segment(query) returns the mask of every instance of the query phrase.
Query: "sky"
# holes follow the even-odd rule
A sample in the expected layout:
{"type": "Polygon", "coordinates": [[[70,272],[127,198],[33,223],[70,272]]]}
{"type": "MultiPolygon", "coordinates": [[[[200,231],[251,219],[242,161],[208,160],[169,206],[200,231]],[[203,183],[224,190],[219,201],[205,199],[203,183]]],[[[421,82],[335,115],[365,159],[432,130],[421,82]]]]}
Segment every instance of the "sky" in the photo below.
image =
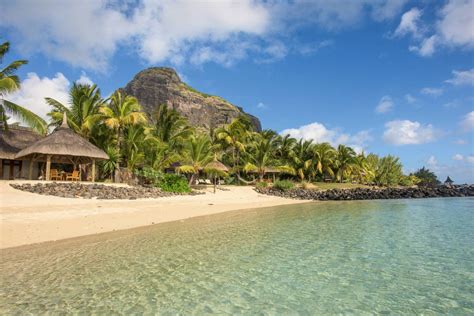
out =
{"type": "Polygon", "coordinates": [[[353,146],[356,150],[400,157],[407,174],[423,166],[435,171],[442,181],[449,175],[457,183],[474,183],[474,0],[417,1],[397,0],[322,0],[302,1],[202,0],[190,1],[112,0],[108,1],[0,0],[0,41],[10,41],[11,49],[2,64],[18,59],[28,59],[29,63],[18,72],[22,81],[22,89],[8,98],[44,117],[48,110],[43,97],[52,97],[67,103],[67,92],[73,82],[96,83],[105,97],[124,85],[140,70],[154,66],[167,66],[175,68],[182,80],[198,90],[223,97],[261,119],[263,127],[296,137],[353,146]]]}

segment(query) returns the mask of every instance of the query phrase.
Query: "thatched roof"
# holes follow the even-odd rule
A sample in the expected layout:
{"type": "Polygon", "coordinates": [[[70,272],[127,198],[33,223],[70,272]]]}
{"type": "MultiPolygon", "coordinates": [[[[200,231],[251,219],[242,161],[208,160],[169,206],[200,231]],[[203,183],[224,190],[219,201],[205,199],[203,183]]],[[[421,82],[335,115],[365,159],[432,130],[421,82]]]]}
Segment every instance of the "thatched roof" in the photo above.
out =
{"type": "Polygon", "coordinates": [[[228,172],[229,169],[222,163],[217,160],[215,160],[209,163],[205,166],[205,169],[211,169],[221,171],[228,172]]]}
{"type": "Polygon", "coordinates": [[[444,183],[447,184],[452,184],[454,181],[448,176],[444,183]]]}
{"type": "Polygon", "coordinates": [[[15,157],[19,158],[37,154],[42,155],[64,156],[88,158],[103,159],[109,159],[108,155],[102,150],[97,147],[84,138],[77,134],[68,127],[66,115],[64,114],[62,125],[46,137],[37,141],[36,142],[20,151],[15,157]]]}
{"type": "Polygon", "coordinates": [[[8,131],[1,127],[0,128],[0,159],[15,159],[15,156],[18,152],[34,143],[44,137],[29,128],[13,125],[9,125],[8,131]]]}

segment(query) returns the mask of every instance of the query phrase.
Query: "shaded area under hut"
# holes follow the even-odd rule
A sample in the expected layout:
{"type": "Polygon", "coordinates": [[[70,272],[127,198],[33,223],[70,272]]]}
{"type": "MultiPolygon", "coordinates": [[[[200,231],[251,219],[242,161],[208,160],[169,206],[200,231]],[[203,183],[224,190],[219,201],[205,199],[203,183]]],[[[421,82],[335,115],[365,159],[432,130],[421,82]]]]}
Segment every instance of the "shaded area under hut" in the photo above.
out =
{"type": "MultiPolygon", "coordinates": [[[[103,151],[70,129],[67,123],[66,113],[64,113],[62,124],[49,135],[35,142],[29,146],[23,149],[15,155],[15,159],[28,159],[33,162],[46,162],[45,180],[81,180],[80,171],[75,170],[77,166],[91,164],[91,172],[90,181],[95,182],[96,170],[95,165],[96,161],[109,159],[108,155],[103,151]],[[68,174],[65,179],[56,169],[51,170],[51,163],[64,164],[72,164],[74,167],[72,174],[68,174]]],[[[29,179],[32,179],[32,169],[30,166],[29,175],[29,179]]]]}

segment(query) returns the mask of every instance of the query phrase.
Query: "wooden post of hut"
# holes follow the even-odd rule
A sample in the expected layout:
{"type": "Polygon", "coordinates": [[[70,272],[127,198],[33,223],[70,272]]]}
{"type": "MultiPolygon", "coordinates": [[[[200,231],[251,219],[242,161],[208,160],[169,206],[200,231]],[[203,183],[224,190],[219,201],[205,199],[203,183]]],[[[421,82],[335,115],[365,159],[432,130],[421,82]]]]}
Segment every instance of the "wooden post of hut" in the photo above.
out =
{"type": "Polygon", "coordinates": [[[46,173],[45,178],[48,182],[50,180],[50,176],[51,160],[51,155],[47,155],[46,168],[46,173]]]}
{"type": "Polygon", "coordinates": [[[30,161],[29,166],[29,171],[28,176],[29,180],[33,180],[33,169],[34,159],[33,157],[30,161]]]}
{"type": "Polygon", "coordinates": [[[95,175],[96,171],[95,164],[95,159],[92,159],[91,177],[91,181],[94,182],[95,182],[95,175]]]}

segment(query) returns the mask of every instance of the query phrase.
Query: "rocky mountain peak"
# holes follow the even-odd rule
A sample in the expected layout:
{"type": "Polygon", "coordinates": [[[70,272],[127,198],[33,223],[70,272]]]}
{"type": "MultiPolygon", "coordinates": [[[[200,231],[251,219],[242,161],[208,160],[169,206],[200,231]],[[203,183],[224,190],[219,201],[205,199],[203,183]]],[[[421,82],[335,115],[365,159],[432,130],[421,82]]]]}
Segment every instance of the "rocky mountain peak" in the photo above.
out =
{"type": "Polygon", "coordinates": [[[240,115],[244,115],[250,118],[256,131],[261,131],[261,125],[259,119],[243,111],[241,107],[236,106],[220,97],[210,95],[197,91],[182,81],[174,69],[165,67],[151,67],[136,74],[123,90],[128,94],[137,97],[145,112],[149,114],[153,113],[156,107],[165,105],[176,110],[188,119],[191,125],[207,129],[230,123],[232,120],[240,115]]]}

